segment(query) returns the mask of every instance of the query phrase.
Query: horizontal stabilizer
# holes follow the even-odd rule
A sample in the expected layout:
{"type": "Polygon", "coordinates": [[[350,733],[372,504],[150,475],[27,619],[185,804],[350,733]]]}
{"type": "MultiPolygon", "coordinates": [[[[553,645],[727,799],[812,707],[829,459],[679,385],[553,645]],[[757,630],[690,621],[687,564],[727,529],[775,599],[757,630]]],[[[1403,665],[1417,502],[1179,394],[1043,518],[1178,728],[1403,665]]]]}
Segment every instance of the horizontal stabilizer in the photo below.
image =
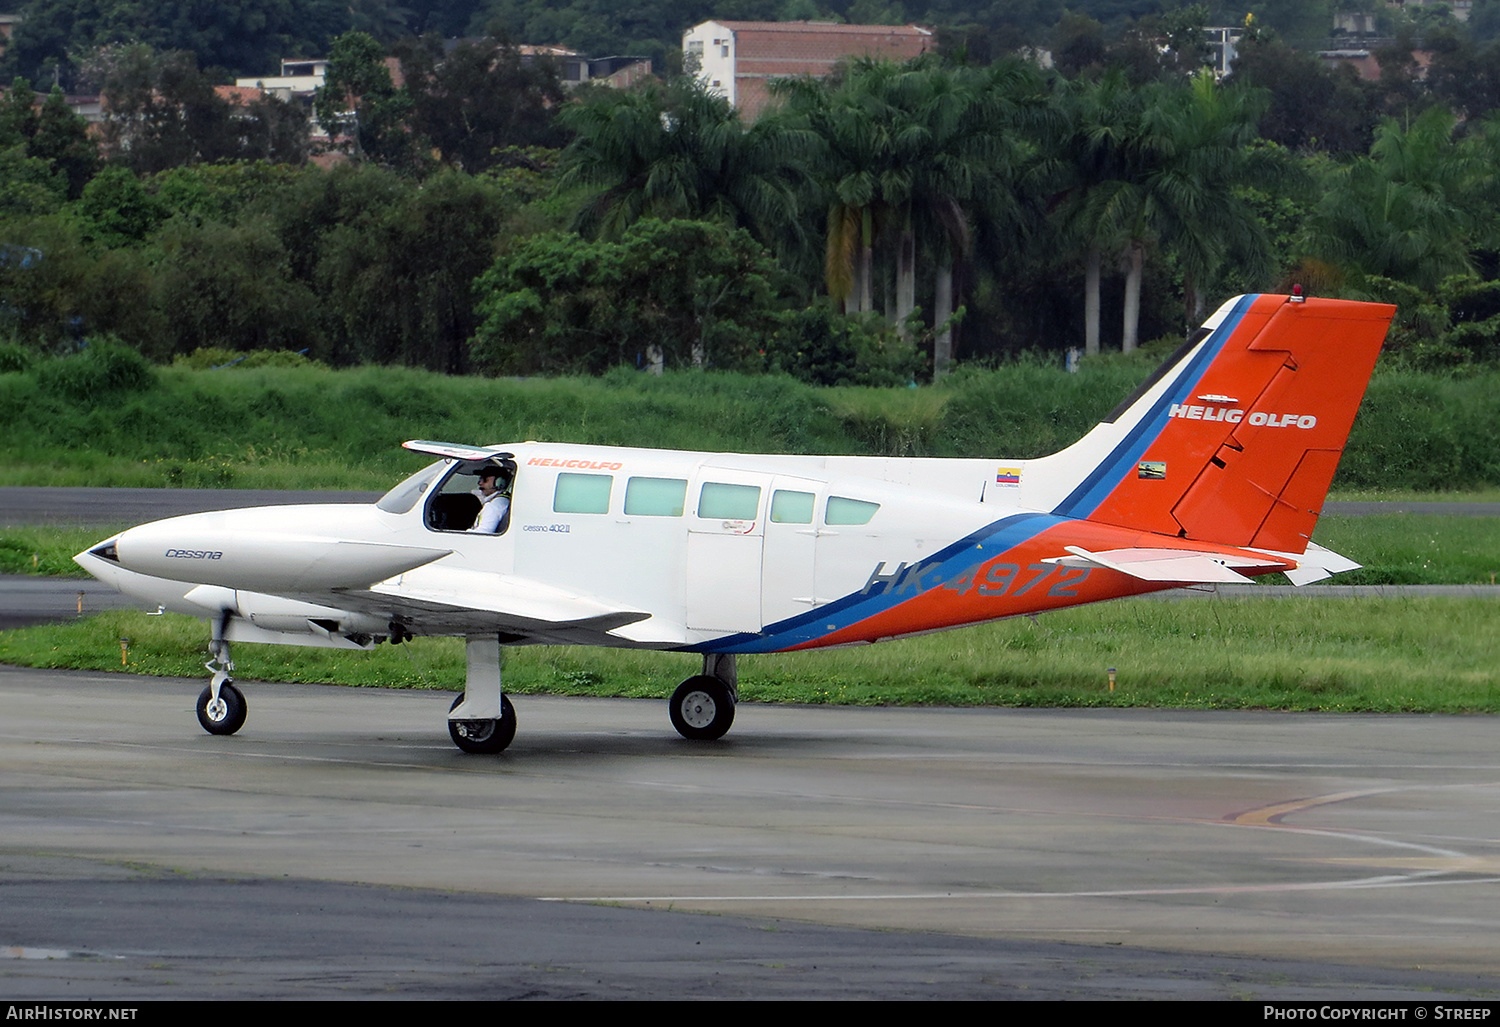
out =
{"type": "Polygon", "coordinates": [[[1099,567],[1119,572],[1144,581],[1195,583],[1245,583],[1251,580],[1233,568],[1280,569],[1284,564],[1280,561],[1260,560],[1252,557],[1168,548],[1131,548],[1094,553],[1075,546],[1066,546],[1070,556],[1043,561],[1069,567],[1099,567]]]}
{"type": "Polygon", "coordinates": [[[1272,555],[1296,561],[1296,569],[1284,571],[1288,579],[1294,586],[1301,586],[1325,579],[1336,573],[1360,568],[1362,565],[1320,545],[1309,542],[1306,550],[1303,554],[1276,553],[1269,551],[1272,555]]]}

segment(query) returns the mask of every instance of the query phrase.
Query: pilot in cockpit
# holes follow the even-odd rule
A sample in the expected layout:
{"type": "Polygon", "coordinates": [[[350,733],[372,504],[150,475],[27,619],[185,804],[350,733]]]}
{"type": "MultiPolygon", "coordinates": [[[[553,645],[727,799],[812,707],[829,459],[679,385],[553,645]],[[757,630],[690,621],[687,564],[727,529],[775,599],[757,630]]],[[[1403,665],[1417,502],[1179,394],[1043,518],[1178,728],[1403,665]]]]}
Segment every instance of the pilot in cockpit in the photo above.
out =
{"type": "Polygon", "coordinates": [[[482,505],[470,532],[494,534],[502,530],[510,505],[511,476],[501,468],[493,465],[484,465],[477,471],[478,485],[471,493],[482,505]]]}

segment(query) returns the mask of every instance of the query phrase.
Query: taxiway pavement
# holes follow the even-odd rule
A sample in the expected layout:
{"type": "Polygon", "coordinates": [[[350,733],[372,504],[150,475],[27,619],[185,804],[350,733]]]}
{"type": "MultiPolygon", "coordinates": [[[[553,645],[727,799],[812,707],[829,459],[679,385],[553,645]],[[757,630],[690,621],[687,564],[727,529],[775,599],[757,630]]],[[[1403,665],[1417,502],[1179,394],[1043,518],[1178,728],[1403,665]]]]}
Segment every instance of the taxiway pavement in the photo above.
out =
{"type": "Polygon", "coordinates": [[[866,709],[742,705],[734,731],[719,743],[693,744],[672,734],[661,702],[516,696],[520,734],[500,757],[465,757],[444,736],[448,694],[249,683],[249,724],[229,739],[201,734],[191,708],[202,681],[0,668],[0,956],[0,993],[9,998],[433,996],[462,997],[1163,997],[1289,999],[1496,997],[1500,984],[1500,767],[1494,718],[1124,710],[866,709]]]}

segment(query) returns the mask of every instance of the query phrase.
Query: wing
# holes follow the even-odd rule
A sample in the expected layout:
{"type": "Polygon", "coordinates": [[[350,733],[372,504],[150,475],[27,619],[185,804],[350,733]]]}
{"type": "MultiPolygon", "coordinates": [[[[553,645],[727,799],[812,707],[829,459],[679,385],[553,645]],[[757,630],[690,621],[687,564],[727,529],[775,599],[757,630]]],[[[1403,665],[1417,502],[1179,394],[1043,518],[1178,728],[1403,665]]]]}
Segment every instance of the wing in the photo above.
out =
{"type": "Polygon", "coordinates": [[[653,614],[523,577],[458,568],[426,567],[365,589],[344,591],[327,599],[356,612],[390,617],[418,634],[501,634],[508,644],[529,643],[615,645],[627,644],[633,640],[614,631],[653,618],[653,614]]]}

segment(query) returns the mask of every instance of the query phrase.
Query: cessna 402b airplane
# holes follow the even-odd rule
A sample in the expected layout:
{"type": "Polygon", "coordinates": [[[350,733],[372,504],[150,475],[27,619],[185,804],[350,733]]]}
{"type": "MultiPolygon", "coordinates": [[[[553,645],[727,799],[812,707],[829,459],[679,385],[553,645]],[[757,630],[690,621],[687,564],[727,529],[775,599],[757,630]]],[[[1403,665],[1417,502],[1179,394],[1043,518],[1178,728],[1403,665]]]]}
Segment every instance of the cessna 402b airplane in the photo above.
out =
{"type": "Polygon", "coordinates": [[[450,737],[466,753],[499,753],[516,734],[516,712],[502,690],[500,652],[503,645],[568,644],[641,648],[702,654],[702,672],[684,681],[670,700],[671,723],[688,739],[718,739],[732,724],[737,694],[736,656],[864,643],[1191,584],[1233,582],[1279,570],[1299,585],[1357,566],[1309,539],[1392,316],[1393,306],[1260,294],[1228,302],[1132,396],[1080,441],[1052,457],[1018,460],[737,455],[528,442],[486,447],[412,441],[405,448],[440,458],[370,505],[287,506],[182,516],[134,527],[76,556],[89,572],[139,600],[209,620],[212,679],[198,699],[199,722],[212,734],[233,734],[246,720],[246,699],[231,682],[230,642],[269,642],[358,649],[430,635],[459,635],[467,640],[467,689],[448,712],[450,737]]]}

